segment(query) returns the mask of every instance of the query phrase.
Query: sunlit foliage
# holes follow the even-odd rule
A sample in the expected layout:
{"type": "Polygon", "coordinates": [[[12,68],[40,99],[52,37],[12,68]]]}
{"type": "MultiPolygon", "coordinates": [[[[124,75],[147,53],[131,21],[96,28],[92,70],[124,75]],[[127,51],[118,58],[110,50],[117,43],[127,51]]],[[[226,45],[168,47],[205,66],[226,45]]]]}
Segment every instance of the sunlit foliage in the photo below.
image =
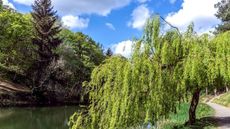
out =
{"type": "Polygon", "coordinates": [[[32,63],[34,54],[33,53],[33,45],[31,44],[32,38],[32,24],[30,20],[31,16],[29,15],[25,15],[9,10],[5,9],[4,11],[0,12],[0,60],[0,64],[5,67],[15,70],[21,73],[23,73],[31,64],[32,63]],[[30,57],[32,58],[27,58],[30,57]]]}
{"type": "Polygon", "coordinates": [[[167,117],[170,112],[174,112],[177,103],[189,94],[196,94],[192,101],[191,108],[191,125],[194,121],[196,107],[199,101],[199,92],[207,87],[217,87],[216,83],[222,83],[229,84],[229,33],[222,34],[213,39],[207,35],[197,36],[193,29],[193,23],[189,26],[187,31],[183,35],[174,30],[167,31],[164,35],[160,35],[160,19],[157,17],[148,21],[143,38],[135,42],[133,53],[129,60],[123,57],[115,56],[106,60],[102,65],[94,69],[89,84],[85,86],[90,89],[89,93],[91,103],[87,111],[80,114],[76,113],[72,116],[69,123],[72,129],[84,128],[99,129],[110,129],[134,127],[138,125],[143,125],[154,124],[160,118],[167,117]]]}

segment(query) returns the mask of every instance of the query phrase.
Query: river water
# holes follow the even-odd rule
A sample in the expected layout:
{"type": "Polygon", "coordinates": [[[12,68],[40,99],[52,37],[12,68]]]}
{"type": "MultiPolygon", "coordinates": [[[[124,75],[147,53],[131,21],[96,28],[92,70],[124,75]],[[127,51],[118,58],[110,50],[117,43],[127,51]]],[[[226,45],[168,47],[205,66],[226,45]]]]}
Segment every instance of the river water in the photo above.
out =
{"type": "Polygon", "coordinates": [[[76,111],[80,110],[79,109],[78,107],[70,106],[65,106],[61,107],[49,107],[29,108],[8,108],[0,109],[0,129],[69,129],[68,124],[69,117],[76,111]]]}

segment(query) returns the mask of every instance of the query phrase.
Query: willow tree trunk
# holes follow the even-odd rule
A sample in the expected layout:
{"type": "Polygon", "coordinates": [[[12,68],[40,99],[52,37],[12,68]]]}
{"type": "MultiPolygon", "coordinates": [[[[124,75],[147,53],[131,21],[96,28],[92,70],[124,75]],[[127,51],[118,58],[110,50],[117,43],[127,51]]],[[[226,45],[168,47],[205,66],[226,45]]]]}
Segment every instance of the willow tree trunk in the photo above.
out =
{"type": "Polygon", "coordinates": [[[200,94],[200,89],[196,89],[194,93],[193,94],[192,99],[189,110],[189,121],[186,123],[189,125],[193,125],[196,121],[196,110],[199,102],[200,94]]]}

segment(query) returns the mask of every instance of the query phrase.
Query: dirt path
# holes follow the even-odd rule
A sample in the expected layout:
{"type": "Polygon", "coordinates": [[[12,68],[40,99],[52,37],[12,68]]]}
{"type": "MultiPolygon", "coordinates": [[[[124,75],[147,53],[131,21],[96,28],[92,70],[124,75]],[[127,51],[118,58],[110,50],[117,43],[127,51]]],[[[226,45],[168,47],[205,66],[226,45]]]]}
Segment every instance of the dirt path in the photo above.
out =
{"type": "Polygon", "coordinates": [[[214,103],[208,102],[207,104],[212,107],[215,111],[216,112],[215,115],[215,119],[217,120],[219,127],[219,129],[230,129],[230,108],[225,107],[214,103]]]}

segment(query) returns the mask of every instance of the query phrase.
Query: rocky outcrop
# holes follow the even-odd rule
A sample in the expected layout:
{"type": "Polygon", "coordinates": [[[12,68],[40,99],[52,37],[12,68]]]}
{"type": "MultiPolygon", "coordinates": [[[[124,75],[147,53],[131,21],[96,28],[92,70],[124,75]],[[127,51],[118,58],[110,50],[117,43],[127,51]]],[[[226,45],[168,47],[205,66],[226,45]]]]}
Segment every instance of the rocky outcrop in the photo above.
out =
{"type": "Polygon", "coordinates": [[[19,105],[29,105],[27,104],[31,103],[32,98],[31,95],[31,90],[28,88],[24,86],[22,86],[18,84],[13,83],[2,79],[0,79],[0,106],[4,106],[19,105]]]}

